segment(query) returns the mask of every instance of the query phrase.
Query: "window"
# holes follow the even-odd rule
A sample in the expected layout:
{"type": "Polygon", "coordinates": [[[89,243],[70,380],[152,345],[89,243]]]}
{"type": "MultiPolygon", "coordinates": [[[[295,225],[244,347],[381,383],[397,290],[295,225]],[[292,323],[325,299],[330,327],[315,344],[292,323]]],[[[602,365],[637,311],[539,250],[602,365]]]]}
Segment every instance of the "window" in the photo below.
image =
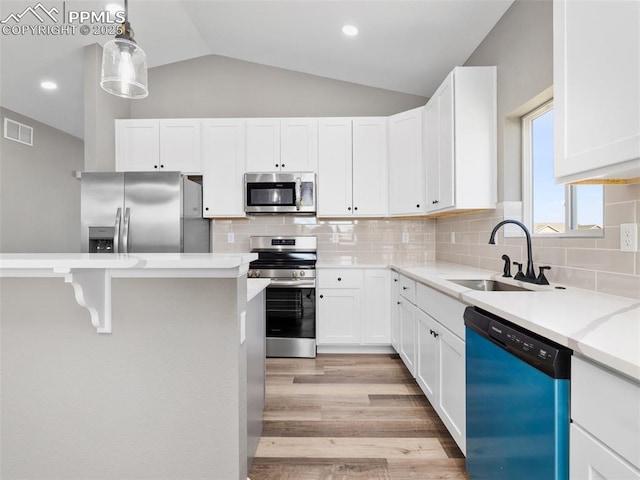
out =
{"type": "Polygon", "coordinates": [[[550,101],[522,117],[523,149],[523,194],[525,210],[525,221],[534,235],[569,236],[603,236],[603,185],[564,185],[555,183],[553,168],[554,153],[553,120],[553,103],[550,101]]]}

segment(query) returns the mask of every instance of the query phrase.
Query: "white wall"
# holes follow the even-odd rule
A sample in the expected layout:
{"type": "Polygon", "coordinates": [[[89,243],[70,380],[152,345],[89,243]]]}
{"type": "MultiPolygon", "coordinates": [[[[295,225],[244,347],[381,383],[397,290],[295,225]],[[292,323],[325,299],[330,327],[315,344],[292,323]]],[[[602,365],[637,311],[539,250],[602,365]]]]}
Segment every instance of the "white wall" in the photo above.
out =
{"type": "Polygon", "coordinates": [[[80,183],[72,173],[83,169],[83,141],[75,137],[36,121],[0,107],[2,123],[5,117],[33,127],[33,146],[31,147],[0,137],[0,253],[39,252],[80,252],[80,183]]]}

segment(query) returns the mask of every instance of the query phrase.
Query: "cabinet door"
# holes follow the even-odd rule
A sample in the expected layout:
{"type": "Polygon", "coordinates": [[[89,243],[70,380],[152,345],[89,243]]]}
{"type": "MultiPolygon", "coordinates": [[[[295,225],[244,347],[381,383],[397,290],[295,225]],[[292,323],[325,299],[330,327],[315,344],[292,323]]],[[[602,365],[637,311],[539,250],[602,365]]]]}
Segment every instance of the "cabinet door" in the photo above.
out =
{"type": "Polygon", "coordinates": [[[195,174],[201,174],[201,163],[200,120],[186,119],[163,119],[159,121],[160,135],[160,156],[159,169],[166,171],[180,171],[184,173],[195,174]]]}
{"type": "Polygon", "coordinates": [[[387,117],[369,117],[367,118],[358,118],[353,120],[353,213],[360,216],[387,216],[389,211],[388,200],[388,166],[387,117]]]}
{"type": "Polygon", "coordinates": [[[245,138],[244,119],[216,119],[203,121],[202,126],[203,197],[204,217],[245,217],[243,195],[243,176],[245,168],[245,138]]]}
{"type": "Polygon", "coordinates": [[[399,291],[399,274],[396,272],[391,272],[391,299],[392,303],[391,308],[391,343],[396,352],[400,352],[400,310],[401,301],[399,291]]]}
{"type": "Polygon", "coordinates": [[[159,143],[160,133],[158,120],[116,120],[116,171],[157,171],[159,167],[159,143]]]}
{"type": "Polygon", "coordinates": [[[364,272],[364,314],[362,319],[363,325],[363,343],[373,345],[377,344],[386,345],[390,344],[391,329],[390,318],[390,294],[389,271],[385,269],[366,269],[364,272]]]}
{"type": "Polygon", "coordinates": [[[352,128],[351,119],[336,118],[334,119],[321,119],[319,123],[319,151],[318,174],[318,216],[327,216],[336,217],[352,215],[352,128]]]}
{"type": "Polygon", "coordinates": [[[439,341],[439,365],[440,365],[437,409],[443,422],[462,451],[466,453],[466,407],[465,346],[465,342],[440,325],[436,334],[439,341]]]}
{"type": "Polygon", "coordinates": [[[554,168],[556,178],[569,176],[570,181],[590,178],[589,171],[604,169],[597,173],[609,178],[640,176],[640,70],[637,63],[640,56],[640,1],[613,0],[602,2],[559,0],[554,2],[554,122],[556,145],[554,168]]]}
{"type": "Polygon", "coordinates": [[[318,123],[317,119],[292,118],[281,120],[281,138],[280,165],[281,171],[296,172],[316,172],[318,164],[318,123]]]}
{"type": "Polygon", "coordinates": [[[425,182],[422,137],[422,124],[423,106],[409,111],[400,113],[389,117],[389,187],[390,213],[398,215],[413,215],[425,213],[425,182]]]}
{"type": "Polygon", "coordinates": [[[586,479],[601,480],[640,480],[640,470],[635,469],[607,447],[573,422],[570,427],[570,460],[569,471],[571,480],[582,480],[586,479]]]}
{"type": "Polygon", "coordinates": [[[406,366],[413,376],[415,376],[416,342],[416,329],[415,327],[416,307],[402,297],[400,305],[400,355],[406,366]]]}
{"type": "Polygon", "coordinates": [[[362,337],[360,332],[362,304],[361,299],[361,289],[346,288],[342,289],[325,289],[317,289],[318,294],[317,309],[317,345],[334,344],[360,344],[362,337]]]}
{"type": "Polygon", "coordinates": [[[454,112],[453,73],[451,73],[439,88],[425,108],[425,154],[427,182],[427,211],[435,211],[454,206],[454,112]]]}
{"type": "Polygon", "coordinates": [[[266,118],[264,119],[250,119],[246,120],[246,161],[247,171],[252,172],[269,172],[280,171],[280,119],[275,119],[266,118]]]}
{"type": "Polygon", "coordinates": [[[439,341],[436,335],[438,330],[436,322],[428,315],[419,309],[416,310],[418,335],[417,336],[418,344],[416,372],[416,379],[421,388],[434,407],[437,402],[439,367],[439,341]]]}

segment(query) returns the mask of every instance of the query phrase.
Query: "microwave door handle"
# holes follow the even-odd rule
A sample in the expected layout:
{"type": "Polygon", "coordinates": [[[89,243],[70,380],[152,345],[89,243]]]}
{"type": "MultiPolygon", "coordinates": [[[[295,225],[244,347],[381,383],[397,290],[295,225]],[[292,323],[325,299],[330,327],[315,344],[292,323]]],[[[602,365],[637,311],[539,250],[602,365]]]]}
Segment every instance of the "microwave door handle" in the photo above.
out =
{"type": "Polygon", "coordinates": [[[129,238],[130,216],[130,209],[128,206],[125,210],[124,219],[124,224],[122,237],[123,243],[122,249],[123,253],[127,254],[129,249],[129,238]]]}
{"type": "Polygon", "coordinates": [[[301,179],[302,178],[298,177],[295,182],[295,202],[296,210],[300,210],[301,206],[301,179]]]}
{"type": "Polygon", "coordinates": [[[113,253],[120,253],[119,249],[120,231],[122,215],[122,210],[119,206],[117,209],[114,225],[113,249],[113,253]]]}

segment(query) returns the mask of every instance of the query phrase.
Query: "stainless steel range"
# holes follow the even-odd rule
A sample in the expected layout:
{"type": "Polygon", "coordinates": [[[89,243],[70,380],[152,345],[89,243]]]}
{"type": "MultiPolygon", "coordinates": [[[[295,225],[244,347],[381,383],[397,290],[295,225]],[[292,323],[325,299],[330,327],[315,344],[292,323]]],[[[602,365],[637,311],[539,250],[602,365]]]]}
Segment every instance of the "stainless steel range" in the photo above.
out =
{"type": "Polygon", "coordinates": [[[271,283],[266,291],[266,357],[307,357],[312,358],[316,356],[316,282],[317,238],[313,236],[295,237],[250,237],[250,247],[252,252],[258,253],[259,258],[251,263],[248,274],[249,278],[271,278],[271,283]]]}

